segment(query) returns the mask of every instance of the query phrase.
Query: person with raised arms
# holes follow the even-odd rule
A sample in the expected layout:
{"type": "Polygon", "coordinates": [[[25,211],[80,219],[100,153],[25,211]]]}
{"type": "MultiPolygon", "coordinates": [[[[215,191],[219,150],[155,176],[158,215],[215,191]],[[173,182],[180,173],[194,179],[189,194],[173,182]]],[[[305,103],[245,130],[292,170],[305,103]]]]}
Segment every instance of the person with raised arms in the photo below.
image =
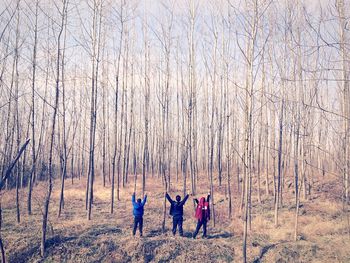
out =
{"type": "Polygon", "coordinates": [[[201,237],[206,238],[207,236],[207,221],[211,220],[210,219],[210,209],[209,204],[210,198],[210,194],[209,192],[207,198],[203,197],[202,196],[198,202],[198,199],[194,199],[194,200],[197,205],[195,213],[195,217],[197,220],[197,224],[195,232],[194,232],[192,237],[195,239],[201,227],[203,226],[203,236],[201,237]]]}
{"type": "Polygon", "coordinates": [[[170,210],[170,214],[173,218],[173,225],[172,232],[174,236],[175,236],[177,228],[178,227],[180,236],[183,236],[183,207],[185,204],[189,196],[188,194],[185,196],[183,200],[181,200],[181,196],[177,195],[176,197],[176,201],[172,200],[168,193],[166,193],[166,197],[168,201],[169,201],[171,205],[170,210]]]}
{"type": "Polygon", "coordinates": [[[138,226],[139,228],[140,237],[142,237],[143,233],[143,220],[144,210],[144,206],[147,200],[147,193],[142,201],[140,198],[135,201],[135,191],[132,195],[133,214],[134,218],[133,231],[133,236],[135,236],[137,228],[138,226]]]}

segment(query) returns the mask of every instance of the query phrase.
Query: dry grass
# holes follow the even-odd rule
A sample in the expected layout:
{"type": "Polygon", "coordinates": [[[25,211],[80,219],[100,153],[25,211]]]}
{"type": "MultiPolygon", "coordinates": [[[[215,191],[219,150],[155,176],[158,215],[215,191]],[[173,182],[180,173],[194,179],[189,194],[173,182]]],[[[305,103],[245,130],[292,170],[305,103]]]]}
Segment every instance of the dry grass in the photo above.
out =
{"type": "MultiPolygon", "coordinates": [[[[46,190],[45,183],[35,187],[33,205],[33,216],[25,215],[26,205],[26,190],[21,190],[21,223],[17,224],[15,218],[16,213],[14,201],[15,191],[5,191],[2,196],[3,220],[2,233],[9,262],[234,262],[242,261],[242,242],[243,226],[239,210],[239,196],[234,194],[234,218],[228,220],[227,201],[225,194],[225,187],[216,187],[215,206],[217,218],[216,227],[210,221],[209,228],[210,239],[191,239],[191,234],[195,227],[194,208],[191,198],[185,207],[184,238],[172,237],[170,230],[171,226],[171,218],[167,216],[166,233],[162,233],[161,229],[163,202],[163,187],[156,179],[148,178],[147,185],[149,200],[146,206],[144,220],[144,238],[132,237],[131,233],[132,219],[130,197],[131,199],[132,185],[120,190],[120,200],[115,202],[115,213],[110,215],[110,187],[103,187],[98,177],[95,186],[95,200],[91,222],[86,219],[85,202],[85,181],[75,181],[74,185],[67,179],[65,194],[65,208],[61,217],[57,217],[59,190],[59,182],[56,180],[50,206],[48,242],[48,255],[43,260],[39,255],[41,220],[41,208],[46,190]]],[[[249,261],[252,262],[262,254],[261,262],[350,262],[350,239],[347,234],[348,228],[341,205],[336,198],[328,198],[329,192],[325,196],[319,191],[317,198],[302,202],[304,206],[300,209],[299,228],[300,241],[293,242],[294,220],[293,198],[291,193],[285,194],[284,205],[279,214],[279,226],[275,228],[271,197],[263,199],[264,203],[260,205],[255,202],[253,208],[252,224],[248,242],[249,261]]],[[[207,186],[200,186],[198,196],[207,194],[207,186]]],[[[178,188],[173,187],[171,195],[181,194],[181,183],[178,188]]]]}

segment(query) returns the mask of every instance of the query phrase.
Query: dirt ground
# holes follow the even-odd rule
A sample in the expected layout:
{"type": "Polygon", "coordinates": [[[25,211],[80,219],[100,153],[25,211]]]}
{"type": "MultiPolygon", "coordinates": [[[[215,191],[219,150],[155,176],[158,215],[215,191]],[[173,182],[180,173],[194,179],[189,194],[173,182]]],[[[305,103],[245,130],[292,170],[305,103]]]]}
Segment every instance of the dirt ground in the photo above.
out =
{"type": "MultiPolygon", "coordinates": [[[[131,236],[132,218],[131,196],[133,182],[121,190],[120,201],[116,200],[114,214],[110,214],[110,186],[102,187],[101,179],[97,176],[94,189],[95,197],[92,215],[92,220],[88,221],[85,208],[85,179],[75,180],[73,185],[67,179],[65,194],[65,206],[61,217],[57,218],[58,206],[59,180],[55,181],[54,189],[50,206],[47,256],[43,258],[39,256],[41,231],[42,209],[46,186],[42,182],[35,187],[33,201],[33,213],[30,217],[26,213],[26,189],[21,190],[21,223],[16,223],[15,190],[3,191],[1,199],[3,214],[2,233],[8,262],[215,262],[242,262],[242,244],[243,224],[239,209],[239,195],[235,186],[233,186],[233,219],[228,218],[228,204],[225,186],[215,188],[214,198],[216,218],[215,227],[212,219],[209,223],[209,237],[203,240],[200,233],[195,240],[191,238],[195,225],[193,197],[191,195],[185,206],[184,237],[173,237],[171,233],[171,218],[167,215],[166,232],[162,232],[163,203],[164,199],[163,187],[157,178],[148,178],[146,187],[148,196],[144,218],[144,237],[131,236]]],[[[262,204],[258,203],[254,192],[253,198],[252,219],[248,242],[248,257],[250,262],[350,262],[350,249],[349,212],[345,213],[340,199],[336,179],[322,179],[315,185],[310,200],[302,200],[300,208],[298,242],[293,241],[295,210],[292,191],[286,187],[282,207],[279,214],[279,225],[275,229],[274,222],[273,197],[264,195],[264,188],[262,184],[262,204]]],[[[173,182],[171,196],[181,194],[182,184],[173,182]]],[[[200,185],[196,198],[206,194],[209,188],[205,185],[200,185]]]]}

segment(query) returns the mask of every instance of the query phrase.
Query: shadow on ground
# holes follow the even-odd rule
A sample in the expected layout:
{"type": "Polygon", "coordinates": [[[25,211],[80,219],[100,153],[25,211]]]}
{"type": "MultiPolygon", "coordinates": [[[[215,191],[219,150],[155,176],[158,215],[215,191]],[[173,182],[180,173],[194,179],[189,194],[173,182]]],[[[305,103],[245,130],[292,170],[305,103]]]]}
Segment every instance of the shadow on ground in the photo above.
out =
{"type": "Polygon", "coordinates": [[[222,232],[224,233],[218,233],[210,235],[208,235],[208,239],[219,239],[226,238],[230,238],[234,236],[232,233],[226,232],[222,232]]]}

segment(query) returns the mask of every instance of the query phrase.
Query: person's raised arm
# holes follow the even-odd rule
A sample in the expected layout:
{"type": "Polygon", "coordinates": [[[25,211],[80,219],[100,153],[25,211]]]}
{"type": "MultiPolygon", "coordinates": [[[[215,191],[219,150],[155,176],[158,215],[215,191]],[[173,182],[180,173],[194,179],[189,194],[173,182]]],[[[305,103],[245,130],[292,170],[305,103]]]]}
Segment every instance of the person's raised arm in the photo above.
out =
{"type": "Polygon", "coordinates": [[[142,202],[142,206],[144,206],[147,200],[147,194],[146,194],[142,202]]]}
{"type": "Polygon", "coordinates": [[[132,204],[135,204],[135,191],[132,195],[132,204]]]}
{"type": "Polygon", "coordinates": [[[210,196],[211,196],[209,191],[207,198],[207,202],[211,201],[210,200],[210,196]]]}
{"type": "Polygon", "coordinates": [[[167,192],[166,194],[166,198],[171,204],[173,201],[171,198],[168,194],[167,192]]]}
{"type": "Polygon", "coordinates": [[[181,203],[183,206],[185,204],[189,196],[189,194],[187,194],[181,203]]]}

